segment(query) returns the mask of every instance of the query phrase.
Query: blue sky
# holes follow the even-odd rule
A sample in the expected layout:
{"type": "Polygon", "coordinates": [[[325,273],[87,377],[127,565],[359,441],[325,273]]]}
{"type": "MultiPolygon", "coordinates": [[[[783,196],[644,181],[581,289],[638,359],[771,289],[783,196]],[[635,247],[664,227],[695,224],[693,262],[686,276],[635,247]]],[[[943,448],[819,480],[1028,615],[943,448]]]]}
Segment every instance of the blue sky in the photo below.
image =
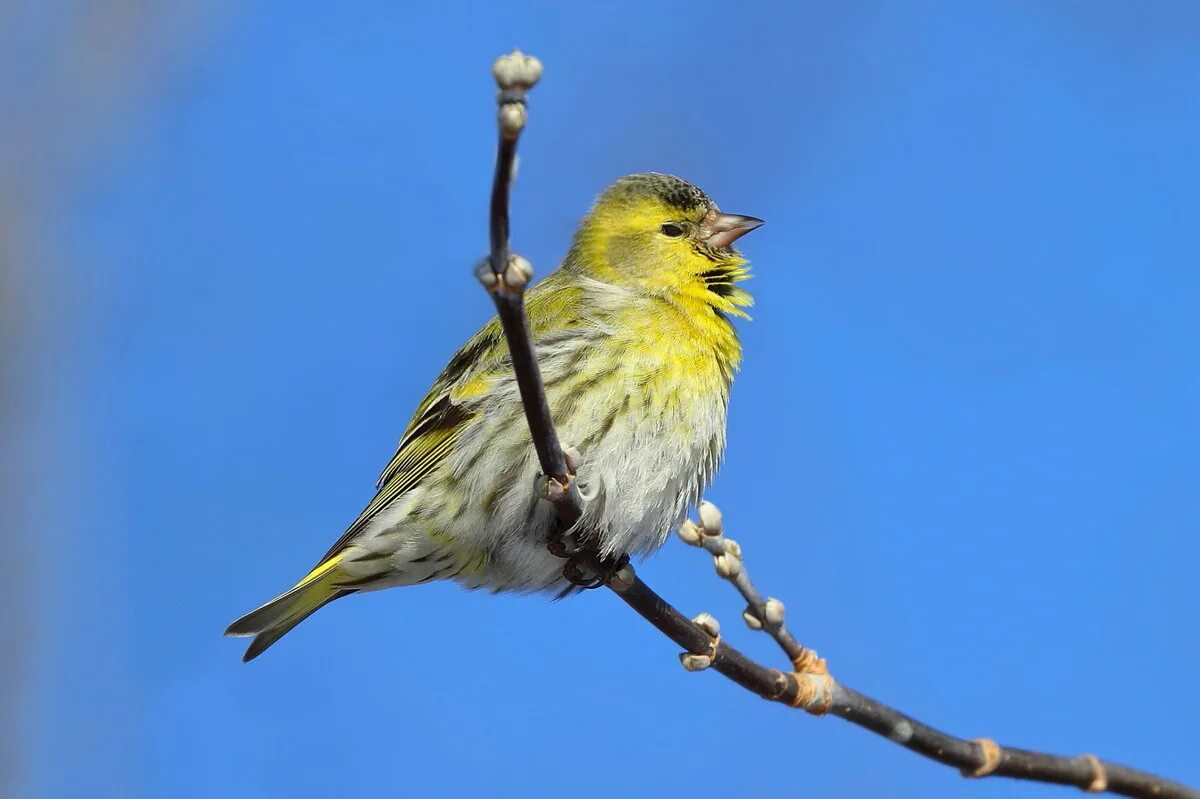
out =
{"type": "MultiPolygon", "coordinates": [[[[41,485],[55,525],[35,547],[37,620],[25,779],[31,796],[228,797],[358,795],[612,796],[615,782],[632,795],[976,797],[1061,795],[1067,790],[997,781],[975,784],[837,719],[813,719],[755,699],[713,674],[684,674],[674,648],[603,591],[559,603],[428,586],[347,599],[319,613],[252,666],[239,663],[243,643],[219,637],[226,623],[295,580],[356,515],[416,403],[449,355],[490,313],[469,269],[486,248],[486,203],[493,150],[491,58],[518,45],[544,59],[513,202],[514,245],[544,274],[557,262],[594,194],[622,173],[672,171],[702,186],[723,208],[768,219],[741,247],[754,263],[755,320],[742,326],[747,359],[732,396],[729,457],[712,491],[758,585],[787,602],[794,630],[848,684],[954,733],[1067,753],[1091,752],[1200,785],[1198,589],[1200,449],[1200,251],[1195,222],[1200,206],[1200,17],[1189,4],[1043,3],[499,5],[271,3],[230,6],[118,124],[41,231],[64,255],[48,278],[66,295],[61,353],[49,368],[55,398],[32,419],[63,447],[41,485]]],[[[741,606],[700,554],[672,541],[640,574],[686,613],[713,612],[738,646],[782,666],[774,650],[738,622],[741,606]]]]}

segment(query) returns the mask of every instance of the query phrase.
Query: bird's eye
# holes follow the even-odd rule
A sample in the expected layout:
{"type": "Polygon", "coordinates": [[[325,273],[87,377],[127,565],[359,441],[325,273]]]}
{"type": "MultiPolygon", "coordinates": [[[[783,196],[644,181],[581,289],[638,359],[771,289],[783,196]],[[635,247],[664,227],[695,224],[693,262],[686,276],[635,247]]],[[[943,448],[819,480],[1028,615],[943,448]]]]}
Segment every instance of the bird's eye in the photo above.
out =
{"type": "Polygon", "coordinates": [[[684,234],[684,230],[680,225],[673,223],[664,223],[660,229],[663,234],[669,237],[678,237],[684,234]]]}

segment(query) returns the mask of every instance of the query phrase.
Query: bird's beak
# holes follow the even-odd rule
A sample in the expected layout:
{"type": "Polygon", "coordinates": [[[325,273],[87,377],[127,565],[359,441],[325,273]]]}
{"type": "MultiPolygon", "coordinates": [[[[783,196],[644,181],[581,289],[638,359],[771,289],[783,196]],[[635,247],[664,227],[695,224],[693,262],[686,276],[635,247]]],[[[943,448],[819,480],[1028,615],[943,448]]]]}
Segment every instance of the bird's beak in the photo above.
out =
{"type": "Polygon", "coordinates": [[[739,238],[764,224],[764,220],[750,216],[718,213],[707,224],[709,234],[705,241],[709,246],[718,249],[723,249],[729,247],[739,238]]]}

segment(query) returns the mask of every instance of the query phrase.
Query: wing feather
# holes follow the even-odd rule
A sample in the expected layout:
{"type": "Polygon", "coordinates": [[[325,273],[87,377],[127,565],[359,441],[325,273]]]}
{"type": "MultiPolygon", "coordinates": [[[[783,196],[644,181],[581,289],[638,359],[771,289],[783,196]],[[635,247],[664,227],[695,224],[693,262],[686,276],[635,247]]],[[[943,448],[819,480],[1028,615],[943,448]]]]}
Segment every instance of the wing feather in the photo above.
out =
{"type": "MultiPolygon", "coordinates": [[[[343,549],[374,516],[411,489],[443,463],[476,413],[466,407],[468,401],[487,389],[491,376],[510,369],[507,344],[498,320],[494,317],[454,355],[414,414],[391,459],[377,480],[377,494],[317,565],[323,563],[343,549]]],[[[578,286],[571,283],[569,277],[560,269],[535,286],[526,297],[535,339],[552,330],[565,332],[581,325],[577,311],[581,295],[578,286]]]]}
{"type": "Polygon", "coordinates": [[[417,485],[444,462],[475,413],[467,410],[455,389],[492,364],[498,341],[502,341],[499,325],[493,320],[455,354],[415,413],[399,443],[395,453],[377,480],[377,494],[320,561],[324,562],[344,548],[376,514],[417,485]]]}

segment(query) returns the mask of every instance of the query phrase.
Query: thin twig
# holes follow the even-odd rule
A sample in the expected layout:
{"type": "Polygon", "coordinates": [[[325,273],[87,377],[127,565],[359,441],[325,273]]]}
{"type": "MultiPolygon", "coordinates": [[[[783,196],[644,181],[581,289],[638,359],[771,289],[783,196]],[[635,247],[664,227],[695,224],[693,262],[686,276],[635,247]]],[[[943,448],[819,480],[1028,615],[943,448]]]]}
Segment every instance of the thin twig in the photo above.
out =
{"type": "Polygon", "coordinates": [[[937,730],[833,680],[824,674],[824,685],[805,685],[806,680],[820,680],[821,675],[788,673],[762,666],[719,638],[715,638],[660,597],[631,571],[616,576],[609,585],[613,592],[672,641],[692,653],[711,658],[711,668],[758,696],[794,707],[803,706],[807,698],[815,696],[806,709],[813,713],[827,712],[865,728],[930,759],[955,768],[968,777],[998,776],[1074,786],[1090,792],[1107,792],[1133,797],[1175,799],[1198,799],[1200,792],[1148,773],[1086,755],[1075,757],[1060,756],[1001,746],[987,739],[965,740],[937,730]]]}
{"type": "Polygon", "coordinates": [[[569,529],[582,516],[583,502],[579,490],[571,478],[551,415],[532,341],[532,336],[524,306],[524,289],[532,275],[532,268],[526,260],[511,253],[509,245],[509,194],[515,166],[517,143],[525,125],[528,90],[540,79],[542,67],[537,59],[515,51],[493,63],[493,72],[498,88],[498,144],[490,206],[490,253],[476,273],[492,297],[508,344],[525,413],[542,472],[556,483],[563,496],[556,498],[555,506],[562,529],[569,529]]]}
{"type": "MultiPolygon", "coordinates": [[[[740,545],[725,536],[722,515],[714,505],[705,501],[700,508],[700,525],[687,520],[679,531],[680,538],[690,545],[700,547],[713,554],[718,575],[731,582],[752,606],[761,602],[764,616],[771,617],[772,627],[762,626],[775,637],[796,668],[789,676],[827,682],[817,687],[826,692],[819,697],[827,703],[814,702],[804,708],[815,715],[832,714],[865,728],[933,760],[957,768],[966,777],[1001,776],[1075,786],[1090,792],[1108,792],[1137,797],[1198,797],[1199,792],[1144,772],[1086,755],[1067,757],[1000,746],[989,739],[964,740],[942,732],[837,682],[829,674],[824,661],[816,658],[815,652],[800,645],[786,630],[782,605],[770,607],[779,600],[762,601],[742,563],[743,556],[740,545]]],[[[762,690],[773,684],[769,681],[748,685],[722,669],[722,656],[741,656],[735,651],[726,654],[724,642],[710,666],[760,695],[796,706],[792,685],[780,696],[767,696],[762,690]]],[[[676,620],[666,616],[656,621],[639,607],[634,608],[679,644],[687,646],[659,623],[674,624],[676,620]]],[[[703,644],[692,640],[692,652],[703,651],[703,644]]],[[[643,602],[648,612],[654,612],[654,602],[643,602]]],[[[738,674],[747,674],[743,666],[738,665],[738,674]]]]}
{"type": "Polygon", "coordinates": [[[677,534],[687,544],[703,548],[713,555],[714,565],[718,575],[732,583],[749,605],[742,614],[746,624],[752,629],[765,631],[775,640],[798,672],[808,670],[815,661],[815,653],[801,645],[792,635],[785,625],[785,608],[782,601],[772,597],[764,598],[752,582],[746,569],[740,546],[723,534],[723,523],[720,511],[711,503],[704,501],[699,506],[699,525],[685,519],[677,534]]]}
{"type": "MultiPolygon", "coordinates": [[[[835,681],[820,662],[785,630],[780,603],[777,624],[770,599],[764,600],[745,574],[739,546],[720,536],[719,515],[712,531],[695,542],[715,555],[722,570],[748,602],[750,612],[775,639],[793,663],[794,671],[782,671],[761,665],[722,640],[716,620],[705,613],[691,621],[646,585],[627,562],[603,583],[646,620],[684,650],[683,663],[690,670],[712,669],[763,698],[820,715],[833,714],[882,736],[932,760],[954,767],[969,777],[999,776],[1075,786],[1090,792],[1108,792],[1134,797],[1177,799],[1200,799],[1200,791],[1088,755],[1066,757],[1000,746],[989,739],[966,740],[943,733],[835,681]]],[[[491,252],[476,272],[495,302],[509,346],[531,434],[543,473],[549,477],[546,498],[553,500],[564,530],[582,516],[583,503],[567,466],[549,410],[524,309],[523,291],[533,272],[525,260],[509,252],[508,198],[517,141],[526,119],[526,94],[542,73],[537,60],[515,52],[498,60],[492,69],[501,91],[498,97],[500,137],[491,206],[491,252]]]]}

